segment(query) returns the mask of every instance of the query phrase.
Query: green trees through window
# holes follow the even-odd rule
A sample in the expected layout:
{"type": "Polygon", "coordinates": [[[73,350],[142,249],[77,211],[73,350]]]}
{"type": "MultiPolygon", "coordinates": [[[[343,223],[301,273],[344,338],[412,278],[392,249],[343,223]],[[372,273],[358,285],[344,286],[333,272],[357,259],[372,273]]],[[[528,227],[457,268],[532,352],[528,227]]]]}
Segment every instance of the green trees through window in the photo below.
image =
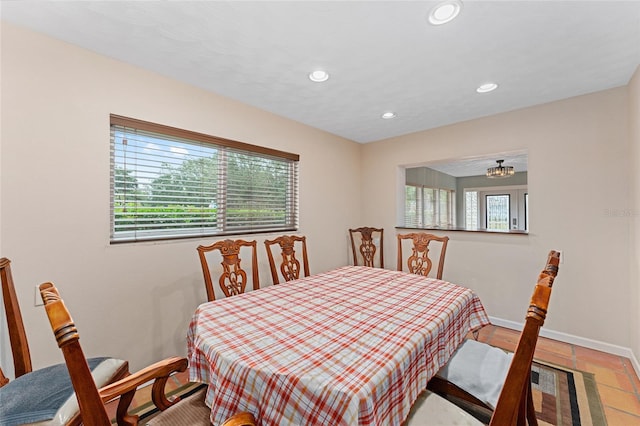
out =
{"type": "Polygon", "coordinates": [[[111,136],[111,194],[112,242],[225,234],[237,234],[262,231],[295,230],[297,226],[298,177],[297,172],[298,156],[228,140],[175,129],[162,126],[112,115],[111,136]]]}

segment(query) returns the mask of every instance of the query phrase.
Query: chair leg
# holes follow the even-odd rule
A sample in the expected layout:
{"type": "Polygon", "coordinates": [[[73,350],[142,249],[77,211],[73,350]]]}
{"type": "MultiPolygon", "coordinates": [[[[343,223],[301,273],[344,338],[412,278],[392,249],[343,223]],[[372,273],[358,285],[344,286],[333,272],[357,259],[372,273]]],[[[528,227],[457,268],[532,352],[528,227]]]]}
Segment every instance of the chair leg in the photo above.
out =
{"type": "Polygon", "coordinates": [[[526,419],[526,397],[520,400],[520,406],[517,413],[517,417],[516,422],[517,426],[527,426],[526,419]]]}
{"type": "Polygon", "coordinates": [[[529,371],[524,387],[522,391],[523,393],[522,398],[520,398],[520,405],[518,409],[517,418],[516,422],[518,426],[538,426],[537,419],[535,413],[535,409],[533,403],[532,391],[531,384],[531,372],[529,371]]]}
{"type": "Polygon", "coordinates": [[[528,413],[529,399],[531,396],[529,391],[530,389],[530,375],[530,369],[526,379],[521,391],[521,396],[519,399],[519,404],[516,415],[516,424],[519,426],[527,426],[527,419],[528,413]]]}
{"type": "Polygon", "coordinates": [[[526,413],[529,426],[538,426],[535,410],[533,402],[531,386],[531,377],[530,373],[529,376],[527,390],[527,409],[526,413]]]}

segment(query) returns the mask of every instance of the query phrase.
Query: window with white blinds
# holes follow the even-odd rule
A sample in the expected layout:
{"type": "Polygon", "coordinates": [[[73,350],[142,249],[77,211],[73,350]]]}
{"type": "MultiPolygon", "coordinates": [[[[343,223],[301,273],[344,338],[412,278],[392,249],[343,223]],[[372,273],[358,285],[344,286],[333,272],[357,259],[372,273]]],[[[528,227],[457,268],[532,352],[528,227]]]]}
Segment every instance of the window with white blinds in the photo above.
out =
{"type": "Polygon", "coordinates": [[[450,227],[454,225],[455,221],[455,191],[447,189],[435,188],[430,188],[422,186],[410,185],[405,185],[405,221],[404,226],[412,228],[419,227],[450,227]]]}
{"type": "Polygon", "coordinates": [[[279,231],[296,231],[298,226],[298,155],[115,115],[111,116],[111,243],[120,242],[279,231]]]}

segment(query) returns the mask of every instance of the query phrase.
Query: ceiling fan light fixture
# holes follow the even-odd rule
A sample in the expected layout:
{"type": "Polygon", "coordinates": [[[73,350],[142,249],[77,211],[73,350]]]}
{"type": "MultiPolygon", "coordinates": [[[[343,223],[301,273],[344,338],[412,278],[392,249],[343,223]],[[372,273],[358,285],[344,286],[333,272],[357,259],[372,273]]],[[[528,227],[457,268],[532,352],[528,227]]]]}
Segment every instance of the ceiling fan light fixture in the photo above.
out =
{"type": "Polygon", "coordinates": [[[498,88],[498,84],[491,82],[487,83],[485,83],[479,86],[476,90],[477,93],[487,93],[495,90],[498,88]]]}
{"type": "Polygon", "coordinates": [[[462,2],[459,0],[446,0],[436,5],[430,12],[428,17],[428,21],[433,25],[441,25],[449,22],[456,18],[460,12],[462,7],[462,2]]]}
{"type": "Polygon", "coordinates": [[[506,178],[514,175],[515,171],[513,166],[503,166],[502,164],[505,160],[496,160],[498,166],[488,168],[486,174],[486,178],[506,178]]]}
{"type": "Polygon", "coordinates": [[[326,71],[322,70],[313,70],[309,75],[309,79],[314,82],[324,82],[328,80],[329,76],[329,75],[326,71]]]}

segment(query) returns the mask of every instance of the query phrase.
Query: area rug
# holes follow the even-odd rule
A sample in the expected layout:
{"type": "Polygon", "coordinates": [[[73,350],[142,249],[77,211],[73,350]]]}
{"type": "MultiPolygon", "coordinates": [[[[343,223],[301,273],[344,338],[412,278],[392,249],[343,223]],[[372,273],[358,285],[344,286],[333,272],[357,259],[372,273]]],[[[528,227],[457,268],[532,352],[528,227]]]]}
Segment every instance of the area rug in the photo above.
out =
{"type": "MultiPolygon", "coordinates": [[[[593,374],[586,372],[534,361],[532,368],[532,391],[536,416],[540,426],[552,425],[557,426],[607,426],[606,419],[593,374]]],[[[169,393],[169,396],[177,396],[186,397],[200,390],[204,385],[197,383],[186,383],[169,393]]],[[[130,414],[138,414],[142,419],[150,417],[158,411],[149,400],[132,409],[130,414]]],[[[477,417],[488,423],[489,418],[487,414],[471,410],[477,417]]]]}
{"type": "Polygon", "coordinates": [[[606,420],[594,377],[591,373],[573,370],[544,363],[534,362],[532,366],[532,394],[537,417],[540,424],[563,426],[571,425],[578,426],[602,426],[607,424],[606,420]]]}
{"type": "MultiPolygon", "coordinates": [[[[532,365],[532,397],[539,426],[607,426],[606,419],[593,374],[540,362],[535,360],[532,365]]],[[[455,403],[483,422],[489,424],[491,412],[454,398],[449,398],[455,403]]]]}

